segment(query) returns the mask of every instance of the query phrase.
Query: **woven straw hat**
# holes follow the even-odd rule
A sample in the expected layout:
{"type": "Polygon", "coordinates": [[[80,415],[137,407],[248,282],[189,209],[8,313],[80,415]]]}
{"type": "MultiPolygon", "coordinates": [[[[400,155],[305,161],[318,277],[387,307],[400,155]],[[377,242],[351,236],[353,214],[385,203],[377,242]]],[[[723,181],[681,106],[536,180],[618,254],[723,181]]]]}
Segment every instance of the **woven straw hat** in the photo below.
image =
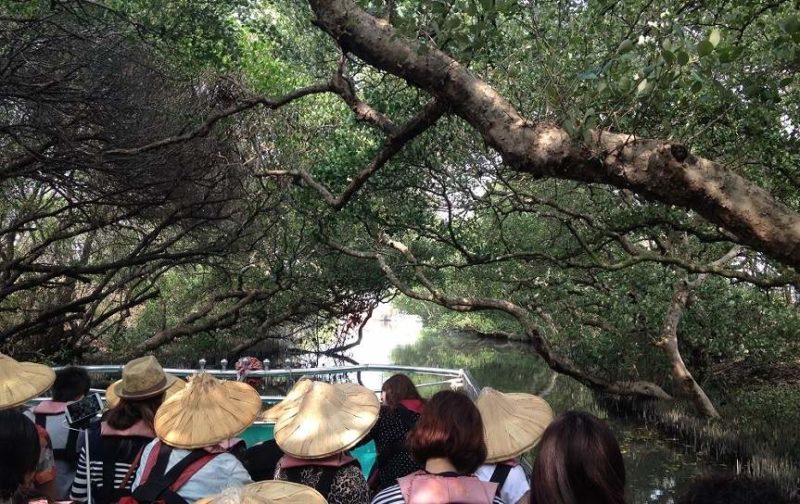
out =
{"type": "Polygon", "coordinates": [[[337,454],[353,447],[366,435],[377,421],[380,407],[378,400],[374,393],[362,386],[348,383],[340,384],[330,384],[318,381],[311,381],[304,393],[290,399],[286,399],[279,404],[281,410],[274,429],[274,438],[281,449],[286,453],[297,458],[306,459],[317,459],[337,454]]]}
{"type": "Polygon", "coordinates": [[[317,490],[301,484],[284,481],[273,480],[247,485],[238,489],[229,489],[220,494],[199,500],[196,504],[327,504],[326,500],[317,490]]]}
{"type": "Polygon", "coordinates": [[[539,396],[521,393],[505,393],[486,387],[481,392],[476,402],[484,423],[484,431],[488,454],[486,464],[499,462],[517,457],[534,447],[553,418],[554,414],[548,403],[539,396]]]}
{"type": "Polygon", "coordinates": [[[158,409],[155,419],[155,431],[159,438],[165,443],[171,446],[184,449],[192,449],[212,446],[239,434],[254,422],[261,408],[261,400],[257,391],[247,383],[219,380],[208,374],[202,373],[192,377],[186,387],[165,401],[158,409]]]}
{"type": "Polygon", "coordinates": [[[119,398],[134,400],[141,400],[153,397],[163,393],[173,385],[179,378],[165,372],[155,357],[151,356],[146,356],[132,360],[125,365],[122,372],[122,379],[112,385],[110,389],[113,395],[119,398]]]}
{"type": "Polygon", "coordinates": [[[55,373],[49,366],[27,362],[19,362],[8,356],[0,353],[0,410],[17,407],[38,396],[50,388],[55,380],[55,373]]]}
{"type": "MultiPolygon", "coordinates": [[[[116,407],[120,400],[114,391],[117,386],[122,383],[122,380],[118,380],[112,384],[107,388],[105,397],[107,408],[110,409],[116,407]]],[[[175,381],[173,383],[165,392],[165,400],[186,387],[186,381],[176,377],[175,381]]],[[[166,376],[172,376],[168,372],[166,376]]]]}
{"type": "Polygon", "coordinates": [[[292,404],[312,388],[313,380],[306,378],[301,378],[286,395],[283,400],[260,414],[259,419],[266,422],[275,423],[287,407],[292,404]]]}

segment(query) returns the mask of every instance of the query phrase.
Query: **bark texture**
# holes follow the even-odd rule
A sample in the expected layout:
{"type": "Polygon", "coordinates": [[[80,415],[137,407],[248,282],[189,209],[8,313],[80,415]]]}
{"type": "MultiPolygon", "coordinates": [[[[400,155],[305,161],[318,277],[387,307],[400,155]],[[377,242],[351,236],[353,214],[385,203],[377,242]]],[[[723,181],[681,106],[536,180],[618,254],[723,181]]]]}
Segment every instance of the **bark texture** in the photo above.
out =
{"type": "Polygon", "coordinates": [[[393,74],[430,93],[476,129],[512,169],[539,177],[552,177],[585,182],[602,183],[631,190],[647,198],[693,210],[732,233],[739,242],[764,252],[789,266],[800,267],[800,214],[779,202],[767,191],[718,163],[694,156],[683,145],[657,140],[643,139],[630,135],[596,130],[589,145],[576,143],[559,125],[528,120],[491,86],[442,51],[426,47],[420,51],[421,43],[403,36],[386,20],[372,16],[361,9],[351,0],[308,0],[316,16],[315,23],[333,37],[345,51],[351,52],[375,67],[393,74]]]}
{"type": "Polygon", "coordinates": [[[680,320],[688,302],[692,287],[685,280],[675,284],[673,296],[664,321],[660,338],[657,344],[664,352],[669,361],[672,375],[675,382],[681,392],[692,401],[699,413],[707,417],[716,418],[720,416],[710,399],[693,377],[683,361],[679,348],[677,331],[680,320]]]}

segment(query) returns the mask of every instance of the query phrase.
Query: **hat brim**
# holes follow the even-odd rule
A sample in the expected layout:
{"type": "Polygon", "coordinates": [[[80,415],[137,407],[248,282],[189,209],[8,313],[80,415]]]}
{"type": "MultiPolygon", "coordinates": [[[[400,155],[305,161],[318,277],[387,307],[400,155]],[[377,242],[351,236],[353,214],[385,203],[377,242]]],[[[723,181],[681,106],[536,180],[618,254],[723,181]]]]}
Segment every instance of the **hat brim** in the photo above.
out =
{"type": "Polygon", "coordinates": [[[165,444],[176,448],[191,449],[210,447],[237,435],[254,423],[261,409],[261,399],[257,391],[247,383],[217,380],[206,373],[194,376],[186,387],[165,401],[158,409],[155,419],[155,432],[165,444]]]}
{"type": "Polygon", "coordinates": [[[348,383],[334,385],[321,382],[312,382],[315,388],[281,406],[281,413],[275,424],[274,437],[277,444],[284,452],[297,458],[312,460],[328,457],[348,450],[354,447],[367,435],[378,420],[380,404],[374,393],[362,386],[348,383]]]}
{"type": "Polygon", "coordinates": [[[500,393],[487,387],[475,401],[484,421],[484,432],[488,453],[485,463],[490,464],[516,458],[532,449],[539,441],[544,431],[552,420],[554,415],[551,407],[544,399],[536,395],[521,393],[500,393]]]}
{"type": "MultiPolygon", "coordinates": [[[[251,484],[245,486],[240,489],[241,495],[241,502],[246,503],[249,496],[260,498],[271,504],[290,504],[294,503],[315,504],[327,504],[327,501],[322,494],[315,489],[311,487],[297,483],[279,480],[270,480],[251,484]]],[[[226,491],[219,494],[198,500],[196,504],[212,504],[225,497],[226,491]]]]}
{"type": "Polygon", "coordinates": [[[127,394],[122,391],[122,386],[123,380],[119,380],[110,386],[109,388],[115,396],[121,399],[132,400],[142,400],[155,397],[167,391],[179,378],[176,376],[169,373],[165,373],[165,384],[155,389],[135,394],[127,394]]]}
{"type": "Polygon", "coordinates": [[[55,380],[55,373],[53,369],[45,365],[28,362],[19,362],[16,363],[20,370],[12,379],[0,385],[0,410],[18,407],[39,396],[51,388],[55,380]]]}

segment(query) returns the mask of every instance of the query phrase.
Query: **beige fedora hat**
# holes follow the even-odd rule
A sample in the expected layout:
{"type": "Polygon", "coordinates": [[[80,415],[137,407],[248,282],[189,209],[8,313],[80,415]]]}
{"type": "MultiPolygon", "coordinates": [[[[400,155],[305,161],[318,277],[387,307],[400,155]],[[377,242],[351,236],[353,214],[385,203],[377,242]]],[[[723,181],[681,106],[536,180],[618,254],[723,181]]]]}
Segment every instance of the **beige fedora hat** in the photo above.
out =
{"type": "Polygon", "coordinates": [[[5,354],[0,354],[0,410],[13,408],[19,406],[40,395],[51,387],[55,380],[55,373],[52,368],[41,364],[26,362],[19,362],[5,354]]]}
{"type": "MultiPolygon", "coordinates": [[[[116,407],[119,403],[120,399],[113,390],[122,383],[122,380],[118,380],[109,386],[106,390],[105,398],[107,407],[110,409],[116,407]]],[[[165,400],[170,398],[173,395],[186,387],[186,382],[180,378],[176,377],[175,381],[172,384],[165,392],[165,400]]],[[[166,376],[172,376],[168,372],[166,376]]]]}
{"type": "Polygon", "coordinates": [[[284,481],[272,480],[252,484],[242,487],[229,489],[219,494],[199,500],[197,504],[327,504],[326,500],[317,490],[301,484],[284,481]]]}
{"type": "Polygon", "coordinates": [[[158,409],[155,419],[155,432],[164,443],[177,448],[190,449],[209,447],[235,436],[243,431],[254,422],[261,408],[261,399],[257,391],[247,383],[218,380],[205,372],[192,376],[186,387],[165,401],[158,409]]]}
{"type": "Polygon", "coordinates": [[[476,403],[483,419],[485,438],[488,453],[486,463],[495,463],[517,457],[534,447],[553,418],[554,414],[549,404],[539,396],[522,393],[503,393],[487,387],[482,389],[476,403]]]}
{"type": "Polygon", "coordinates": [[[327,457],[352,448],[367,434],[377,421],[380,405],[375,393],[362,386],[348,383],[340,384],[333,384],[317,381],[312,381],[304,393],[280,403],[281,410],[274,429],[274,438],[281,449],[289,455],[303,459],[315,459],[327,457]]]}
{"type": "Polygon", "coordinates": [[[122,372],[122,379],[117,382],[110,387],[112,394],[119,398],[131,400],[142,400],[157,396],[171,387],[178,378],[165,372],[155,357],[151,356],[146,356],[131,360],[125,365],[122,372]]]}

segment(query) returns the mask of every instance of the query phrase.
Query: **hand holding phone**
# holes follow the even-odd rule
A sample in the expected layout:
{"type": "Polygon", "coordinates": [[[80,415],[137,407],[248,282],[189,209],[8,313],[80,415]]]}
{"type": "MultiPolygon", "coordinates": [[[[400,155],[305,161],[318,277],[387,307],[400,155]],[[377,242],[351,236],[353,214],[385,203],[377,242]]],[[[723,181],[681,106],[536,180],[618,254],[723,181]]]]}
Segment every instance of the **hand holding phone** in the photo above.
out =
{"type": "Polygon", "coordinates": [[[95,393],[87,396],[82,399],[68,404],[66,408],[66,418],[71,427],[87,425],[90,420],[103,410],[103,401],[99,394],[95,393]]]}

